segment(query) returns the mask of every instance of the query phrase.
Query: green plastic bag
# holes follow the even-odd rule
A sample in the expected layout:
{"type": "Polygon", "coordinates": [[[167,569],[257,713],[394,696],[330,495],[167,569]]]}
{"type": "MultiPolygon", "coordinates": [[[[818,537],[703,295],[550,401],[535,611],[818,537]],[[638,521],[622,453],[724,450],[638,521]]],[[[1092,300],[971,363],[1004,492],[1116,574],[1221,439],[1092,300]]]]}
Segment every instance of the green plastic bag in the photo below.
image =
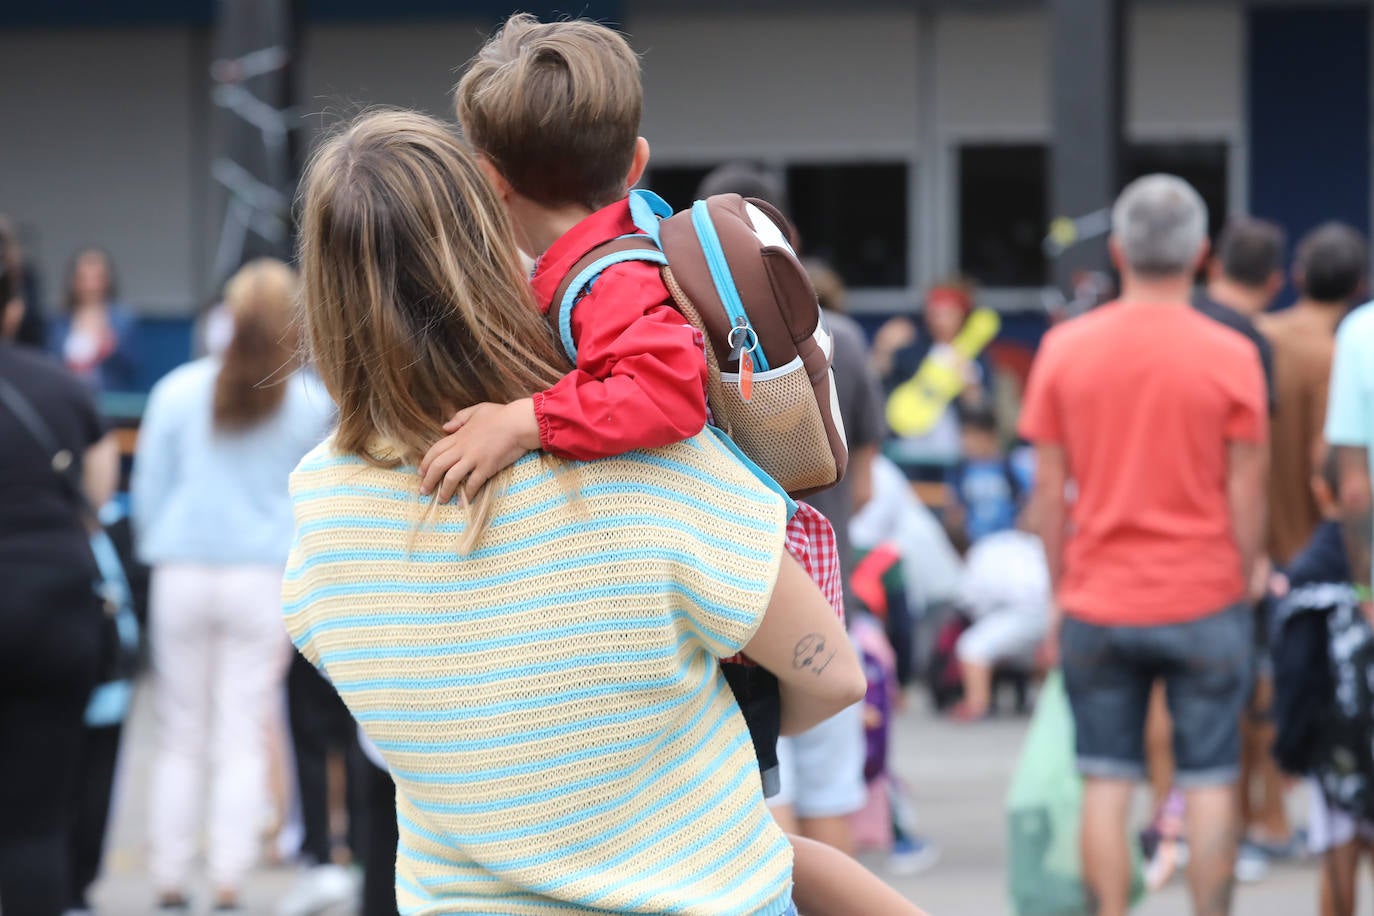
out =
{"type": "MultiPolygon", "coordinates": [[[[1061,673],[1057,670],[1045,678],[1007,799],[1009,892],[1016,916],[1088,916],[1079,842],[1083,784],[1076,770],[1074,724],[1061,673]]],[[[1144,884],[1138,847],[1133,842],[1132,902],[1143,896],[1144,884]]]]}

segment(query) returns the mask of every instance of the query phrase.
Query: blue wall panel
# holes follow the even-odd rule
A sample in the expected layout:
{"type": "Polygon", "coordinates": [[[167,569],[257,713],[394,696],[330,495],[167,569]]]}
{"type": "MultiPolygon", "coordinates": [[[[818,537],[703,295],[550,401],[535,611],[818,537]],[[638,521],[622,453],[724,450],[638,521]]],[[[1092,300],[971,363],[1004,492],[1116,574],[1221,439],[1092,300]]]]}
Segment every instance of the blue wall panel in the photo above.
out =
{"type": "Polygon", "coordinates": [[[1368,8],[1278,7],[1253,9],[1249,15],[1249,201],[1252,214],[1282,223],[1293,242],[1321,222],[1338,218],[1368,233],[1370,222],[1370,106],[1371,102],[1370,15],[1368,8]]]}

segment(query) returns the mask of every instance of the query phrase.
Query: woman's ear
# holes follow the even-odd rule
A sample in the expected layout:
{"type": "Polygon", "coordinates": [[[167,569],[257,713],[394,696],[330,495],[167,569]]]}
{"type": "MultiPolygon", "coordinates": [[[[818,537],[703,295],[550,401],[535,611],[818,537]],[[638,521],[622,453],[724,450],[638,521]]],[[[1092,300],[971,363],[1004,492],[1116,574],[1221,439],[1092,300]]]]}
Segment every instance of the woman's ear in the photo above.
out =
{"type": "Polygon", "coordinates": [[[650,158],[650,147],[648,141],[643,137],[637,137],[634,155],[630,170],[627,176],[625,186],[628,191],[638,184],[646,169],[650,158]]]}

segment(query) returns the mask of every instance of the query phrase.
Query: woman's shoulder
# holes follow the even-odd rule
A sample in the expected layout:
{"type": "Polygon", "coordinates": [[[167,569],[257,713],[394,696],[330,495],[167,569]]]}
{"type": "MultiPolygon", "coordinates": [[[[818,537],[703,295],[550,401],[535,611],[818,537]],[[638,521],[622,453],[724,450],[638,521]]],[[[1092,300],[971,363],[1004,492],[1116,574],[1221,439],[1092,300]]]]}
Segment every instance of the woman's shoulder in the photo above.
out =
{"type": "Polygon", "coordinates": [[[80,384],[49,352],[15,344],[0,343],[0,369],[4,369],[7,375],[15,375],[30,374],[45,381],[56,379],[70,379],[75,383],[80,384]]]}
{"type": "Polygon", "coordinates": [[[369,467],[361,458],[341,452],[337,447],[334,435],[331,433],[307,452],[297,464],[291,475],[292,492],[296,491],[298,482],[315,475],[325,475],[346,468],[360,468],[369,467]]]}
{"type": "Polygon", "coordinates": [[[98,440],[105,431],[93,394],[82,381],[46,352],[18,346],[0,344],[0,377],[9,382],[60,433],[64,430],[80,430],[79,436],[67,444],[84,448],[98,440]]]}
{"type": "Polygon", "coordinates": [[[220,365],[220,360],[213,356],[207,356],[181,365],[173,369],[157,381],[150,390],[150,406],[156,404],[164,407],[168,402],[207,392],[212,388],[220,365]]]}
{"type": "MultiPolygon", "coordinates": [[[[564,461],[542,453],[527,455],[496,481],[489,531],[500,530],[497,540],[533,536],[537,531],[564,525],[577,530],[631,526],[649,541],[662,537],[706,537],[716,542],[758,548],[775,537],[780,547],[785,513],[783,501],[734,456],[731,450],[709,433],[672,445],[589,462],[564,461]]],[[[298,516],[342,514],[352,518],[393,517],[410,522],[396,529],[409,531],[422,517],[445,530],[462,528],[468,511],[456,502],[431,507],[419,491],[419,477],[413,467],[384,467],[339,448],[332,433],[304,456],[291,474],[290,487],[298,516]]]]}
{"type": "MultiPolygon", "coordinates": [[[[659,540],[727,544],[738,550],[758,549],[766,553],[781,548],[787,508],[781,496],[760,479],[759,473],[742,463],[735,448],[709,429],[702,434],[662,448],[638,451],[594,461],[569,463],[572,473],[546,472],[553,488],[571,490],[577,497],[568,504],[568,512],[595,518],[597,525],[634,527],[648,544],[659,540]]],[[[513,478],[510,498],[501,500],[500,511],[512,519],[512,530],[524,526],[523,516],[539,501],[521,489],[527,485],[513,478]]],[[[539,465],[527,464],[520,469],[527,474],[536,474],[539,465]]]]}
{"type": "Polygon", "coordinates": [[[743,503],[763,506],[782,505],[780,497],[760,479],[761,472],[745,464],[737,447],[727,441],[723,434],[708,428],[698,435],[662,448],[634,451],[621,455],[590,462],[577,463],[585,472],[607,481],[621,480],[649,488],[682,487],[681,494],[685,501],[713,489],[735,494],[743,503]]]}

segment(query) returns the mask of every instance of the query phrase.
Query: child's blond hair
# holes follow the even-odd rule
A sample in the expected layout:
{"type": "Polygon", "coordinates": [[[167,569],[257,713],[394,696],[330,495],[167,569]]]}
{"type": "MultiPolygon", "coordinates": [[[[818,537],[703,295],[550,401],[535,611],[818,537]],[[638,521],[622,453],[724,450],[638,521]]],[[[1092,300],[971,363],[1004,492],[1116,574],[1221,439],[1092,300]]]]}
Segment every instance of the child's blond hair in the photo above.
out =
{"type": "Polygon", "coordinates": [[[517,193],[543,206],[580,205],[596,210],[626,196],[625,180],[633,164],[642,108],[639,61],[622,34],[587,19],[542,23],[528,13],[512,16],[475,56],[455,90],[457,115],[470,142],[490,161],[517,193]]]}

